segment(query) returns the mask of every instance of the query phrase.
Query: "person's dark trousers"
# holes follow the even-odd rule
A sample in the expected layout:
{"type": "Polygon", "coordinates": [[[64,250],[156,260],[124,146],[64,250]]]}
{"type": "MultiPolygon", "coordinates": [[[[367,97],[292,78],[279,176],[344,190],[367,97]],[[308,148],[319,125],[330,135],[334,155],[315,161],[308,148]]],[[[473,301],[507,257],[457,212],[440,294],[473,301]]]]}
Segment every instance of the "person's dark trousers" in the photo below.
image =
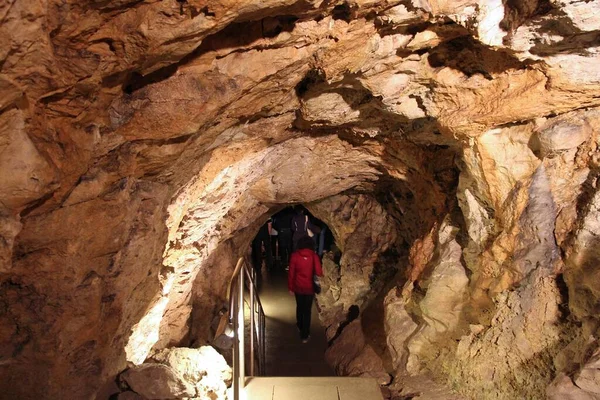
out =
{"type": "Polygon", "coordinates": [[[273,266],[273,258],[271,246],[271,238],[272,237],[268,236],[267,237],[261,238],[264,245],[265,250],[266,262],[266,266],[268,271],[271,271],[273,266]]]}
{"type": "Polygon", "coordinates": [[[268,236],[265,238],[261,236],[257,236],[252,243],[252,262],[257,274],[257,276],[261,277],[262,257],[262,247],[264,244],[266,260],[266,264],[267,270],[271,270],[273,263],[273,257],[271,253],[271,246],[270,237],[268,236]]]}
{"type": "Polygon", "coordinates": [[[278,258],[276,257],[280,254],[277,254],[277,248],[278,236],[274,235],[272,236],[271,237],[271,253],[275,260],[278,258]]]}
{"type": "Polygon", "coordinates": [[[290,255],[291,257],[292,239],[292,233],[290,229],[281,229],[278,234],[279,242],[279,248],[281,261],[283,266],[289,265],[290,255]]]}
{"type": "Polygon", "coordinates": [[[324,250],[325,235],[326,233],[327,227],[323,227],[319,234],[318,247],[318,254],[321,258],[322,257],[324,250]]]}
{"type": "Polygon", "coordinates": [[[301,339],[306,339],[310,334],[311,315],[312,305],[314,295],[295,294],[297,306],[296,311],[297,326],[300,331],[300,335],[301,339]]]}
{"type": "Polygon", "coordinates": [[[252,255],[251,255],[253,267],[255,271],[258,278],[260,278],[262,274],[261,275],[262,263],[262,257],[261,253],[262,249],[262,241],[257,236],[252,242],[252,255]]]}

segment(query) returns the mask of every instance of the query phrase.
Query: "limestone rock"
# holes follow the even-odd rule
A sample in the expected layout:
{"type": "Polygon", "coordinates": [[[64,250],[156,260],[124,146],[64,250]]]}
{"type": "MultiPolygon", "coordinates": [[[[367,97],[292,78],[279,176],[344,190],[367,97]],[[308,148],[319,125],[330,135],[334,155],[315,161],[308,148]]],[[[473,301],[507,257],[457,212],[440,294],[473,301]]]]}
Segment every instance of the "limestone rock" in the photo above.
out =
{"type": "Polygon", "coordinates": [[[597,0],[585,3],[581,3],[576,1],[569,0],[557,2],[561,7],[561,8],[577,28],[585,31],[600,30],[600,16],[593,10],[597,10],[600,4],[597,0]]]}
{"type": "Polygon", "coordinates": [[[231,369],[220,354],[210,346],[204,346],[198,349],[186,348],[175,348],[165,349],[151,356],[154,363],[145,363],[125,371],[122,376],[132,390],[148,399],[193,398],[193,399],[226,398],[227,386],[231,384],[231,369]]]}
{"type": "Polygon", "coordinates": [[[407,25],[407,26],[416,22],[424,21],[428,19],[428,14],[422,9],[417,8],[409,10],[406,5],[400,4],[390,8],[384,12],[382,14],[379,18],[384,22],[399,26],[407,25]]]}
{"type": "Polygon", "coordinates": [[[502,0],[321,1],[273,0],[103,1],[81,2],[8,0],[0,8],[0,393],[14,399],[94,398],[129,365],[144,363],[149,355],[174,346],[208,343],[210,322],[226,300],[226,287],[237,257],[243,256],[258,227],[273,213],[291,204],[303,203],[332,229],[342,254],[338,263],[327,263],[326,291],[319,297],[320,319],[337,348],[332,359],[341,371],[388,380],[382,364],[401,374],[410,354],[411,371],[429,371],[439,382],[449,382],[471,398],[542,398],[547,389],[550,396],[596,396],[595,336],[598,324],[598,270],[600,134],[599,0],[502,0]],[[372,321],[387,327],[362,332],[353,311],[381,310],[372,321]]]}
{"type": "Polygon", "coordinates": [[[223,357],[213,348],[209,346],[203,346],[197,349],[185,348],[173,348],[160,351],[152,356],[152,359],[162,364],[169,366],[181,380],[195,387],[196,393],[195,397],[202,398],[226,398],[225,393],[232,380],[232,373],[231,369],[223,357]]]}
{"type": "Polygon", "coordinates": [[[469,333],[462,337],[455,351],[458,362],[448,367],[453,384],[463,383],[460,392],[476,397],[484,396],[488,393],[495,393],[506,398],[515,396],[515,390],[529,398],[539,398],[543,396],[547,387],[550,383],[550,376],[531,373],[539,365],[544,365],[556,355],[558,346],[552,347],[552,343],[559,343],[571,340],[572,334],[568,327],[556,323],[560,318],[559,304],[561,300],[556,283],[553,278],[543,278],[543,271],[536,271],[531,277],[532,281],[517,290],[498,297],[499,304],[490,327],[473,326],[469,333]],[[467,383],[473,380],[481,382],[485,380],[486,384],[471,386],[467,383]],[[522,388],[517,382],[523,380],[528,381],[527,389],[522,388]],[[493,338],[495,346],[485,345],[493,338]],[[497,364],[494,359],[503,359],[503,364],[497,364]],[[492,376],[498,377],[491,381],[492,376]]]}
{"type": "Polygon", "coordinates": [[[39,152],[29,137],[26,131],[25,116],[23,112],[16,110],[10,110],[0,114],[0,172],[0,201],[5,207],[16,210],[20,210],[28,203],[43,196],[52,188],[51,184],[54,178],[54,172],[50,164],[39,152]]]}
{"type": "Polygon", "coordinates": [[[344,323],[352,307],[364,309],[394,272],[394,268],[389,266],[384,271],[378,270],[377,264],[382,256],[397,240],[395,225],[389,214],[371,197],[359,196],[338,196],[308,204],[308,208],[313,214],[327,223],[336,238],[336,243],[342,253],[339,265],[328,261],[324,263],[329,274],[324,280],[325,293],[318,297],[319,305],[324,307],[320,317],[324,325],[335,332],[340,324],[344,323]]]}
{"type": "Polygon", "coordinates": [[[12,252],[15,238],[20,231],[22,226],[18,219],[13,216],[8,212],[0,209],[0,273],[4,272],[8,272],[9,268],[12,264],[12,252]]]}
{"type": "Polygon", "coordinates": [[[195,387],[180,378],[173,369],[165,365],[157,364],[143,364],[126,371],[122,376],[129,386],[136,392],[149,399],[172,399],[184,397],[195,397],[196,393],[195,387]]]}
{"type": "MultiPolygon", "coordinates": [[[[407,334],[405,345],[408,350],[406,366],[409,372],[419,372],[421,365],[420,359],[434,358],[438,355],[435,349],[435,343],[441,340],[445,340],[449,337],[460,337],[462,317],[466,303],[466,291],[469,281],[461,261],[461,248],[455,240],[457,229],[448,223],[443,223],[438,234],[437,254],[425,269],[431,271],[420,278],[419,285],[426,290],[425,296],[418,304],[424,323],[417,329],[411,326],[406,317],[402,318],[405,326],[408,322],[411,334],[407,334]]],[[[401,344],[395,344],[394,348],[399,348],[401,344]]]]}
{"type": "Polygon", "coordinates": [[[562,372],[552,383],[547,390],[547,395],[549,400],[595,400],[599,397],[586,392],[575,385],[571,379],[562,372]]]}
{"type": "Polygon", "coordinates": [[[577,373],[574,381],[575,385],[591,395],[594,396],[600,397],[600,347],[597,347],[585,363],[582,369],[577,373]]]}
{"type": "Polygon", "coordinates": [[[390,377],[385,371],[381,358],[378,356],[370,345],[366,343],[362,330],[360,320],[355,320],[344,329],[339,337],[335,339],[332,345],[326,352],[326,360],[335,368],[337,375],[350,376],[357,376],[374,377],[381,386],[390,383],[390,377]]]}
{"type": "Polygon", "coordinates": [[[409,397],[416,400],[466,400],[466,398],[458,394],[454,393],[442,384],[435,382],[431,377],[426,375],[412,376],[398,373],[395,380],[390,386],[393,397],[391,398],[404,398],[409,397]]]}
{"type": "Polygon", "coordinates": [[[569,250],[565,270],[565,279],[569,284],[569,305],[573,313],[581,318],[597,318],[596,308],[600,294],[597,289],[598,280],[600,276],[596,267],[596,262],[600,257],[598,245],[598,237],[596,233],[600,227],[600,191],[596,191],[588,202],[586,213],[583,217],[576,231],[573,245],[569,250]]]}
{"type": "Polygon", "coordinates": [[[128,391],[120,393],[117,397],[117,400],[145,400],[146,398],[142,396],[137,393],[131,391],[128,391]]]}
{"type": "Polygon", "coordinates": [[[420,32],[408,43],[407,48],[413,51],[420,50],[420,49],[436,47],[442,41],[435,32],[431,31],[424,31],[420,32]]]}
{"type": "Polygon", "coordinates": [[[578,147],[590,137],[591,129],[585,120],[578,120],[571,121],[563,119],[555,119],[549,125],[538,127],[539,131],[538,136],[540,143],[542,154],[546,154],[562,150],[566,150],[578,147]]]}
{"type": "Polygon", "coordinates": [[[394,287],[386,297],[384,305],[385,309],[385,328],[387,336],[387,343],[392,359],[393,364],[395,371],[401,370],[405,370],[408,359],[409,352],[407,346],[408,339],[416,332],[418,326],[406,309],[407,300],[397,294],[398,289],[394,287]]]}

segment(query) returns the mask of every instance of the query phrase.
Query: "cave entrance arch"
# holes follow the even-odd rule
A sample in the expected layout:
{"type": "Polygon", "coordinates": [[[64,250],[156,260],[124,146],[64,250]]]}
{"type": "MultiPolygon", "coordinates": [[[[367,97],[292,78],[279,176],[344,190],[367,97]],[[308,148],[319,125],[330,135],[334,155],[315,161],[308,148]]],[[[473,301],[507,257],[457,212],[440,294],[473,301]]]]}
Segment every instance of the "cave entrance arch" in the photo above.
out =
{"type": "MultiPolygon", "coordinates": [[[[331,274],[330,304],[321,315],[323,324],[336,335],[353,305],[362,310],[385,285],[387,276],[381,272],[397,270],[405,255],[387,254],[390,250],[403,248],[428,228],[440,206],[440,189],[426,171],[412,171],[397,162],[398,154],[409,150],[374,142],[366,147],[358,147],[336,135],[293,138],[266,148],[247,148],[252,142],[234,143],[214,149],[197,162],[177,191],[170,199],[167,207],[165,248],[163,253],[159,290],[129,334],[125,348],[128,362],[139,365],[154,351],[175,346],[196,346],[209,343],[211,318],[227,303],[226,290],[237,260],[246,250],[259,227],[275,212],[289,204],[304,204],[314,216],[322,220],[331,228],[342,253],[340,268],[331,274]],[[418,194],[427,191],[427,196],[418,194]]],[[[341,365],[338,375],[350,375],[348,365],[341,365]]],[[[377,371],[387,379],[388,373],[377,371]]]]}
{"type": "MultiPolygon", "coordinates": [[[[325,353],[328,343],[326,328],[321,322],[319,316],[318,295],[312,302],[310,338],[309,343],[302,343],[296,324],[296,298],[288,293],[289,254],[285,249],[293,249],[292,238],[293,219],[297,215],[306,215],[300,211],[305,211],[311,227],[315,232],[315,252],[323,254],[325,250],[331,251],[336,239],[327,224],[314,216],[302,205],[293,205],[277,211],[258,229],[257,234],[252,241],[251,252],[251,264],[254,271],[260,299],[266,316],[266,376],[335,376],[334,370],[325,362],[325,353]],[[276,235],[268,236],[275,231],[276,235]]],[[[335,256],[325,253],[326,261],[331,263],[335,256]]]]}

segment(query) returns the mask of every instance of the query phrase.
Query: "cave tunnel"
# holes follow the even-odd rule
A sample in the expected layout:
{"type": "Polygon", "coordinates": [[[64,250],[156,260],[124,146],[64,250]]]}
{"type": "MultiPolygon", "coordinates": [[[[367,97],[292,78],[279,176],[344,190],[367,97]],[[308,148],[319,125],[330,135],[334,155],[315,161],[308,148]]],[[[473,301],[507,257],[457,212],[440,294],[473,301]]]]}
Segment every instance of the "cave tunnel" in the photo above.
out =
{"type": "Polygon", "coordinates": [[[261,375],[272,376],[335,376],[335,373],[325,360],[325,353],[328,341],[325,328],[318,318],[319,307],[325,307],[326,298],[311,300],[311,320],[307,338],[303,341],[297,313],[297,302],[289,287],[288,276],[295,273],[295,267],[290,268],[290,259],[293,252],[297,250],[298,240],[309,235],[310,248],[313,252],[306,266],[309,275],[314,275],[316,262],[315,257],[319,257],[319,267],[326,272],[327,278],[321,276],[320,281],[326,293],[340,267],[341,253],[335,245],[334,236],[327,224],[313,216],[308,210],[300,205],[287,206],[273,215],[260,228],[252,243],[249,257],[254,274],[258,297],[265,314],[265,370],[261,375]],[[310,346],[303,346],[308,342],[310,338],[310,346]],[[312,237],[307,233],[310,229],[312,237]]]}
{"type": "MultiPolygon", "coordinates": [[[[215,346],[214,323],[221,320],[238,259],[246,259],[254,237],[269,218],[292,205],[302,205],[332,232],[339,257],[323,256],[324,275],[313,316],[323,331],[322,340],[301,344],[325,359],[326,369],[298,378],[297,384],[312,387],[316,375],[334,374],[345,382],[372,382],[380,399],[597,399],[600,392],[600,223],[600,34],[599,1],[309,0],[7,1],[0,5],[0,399],[232,399],[231,354],[215,346]]],[[[334,385],[336,399],[360,398],[360,389],[334,385]]]]}

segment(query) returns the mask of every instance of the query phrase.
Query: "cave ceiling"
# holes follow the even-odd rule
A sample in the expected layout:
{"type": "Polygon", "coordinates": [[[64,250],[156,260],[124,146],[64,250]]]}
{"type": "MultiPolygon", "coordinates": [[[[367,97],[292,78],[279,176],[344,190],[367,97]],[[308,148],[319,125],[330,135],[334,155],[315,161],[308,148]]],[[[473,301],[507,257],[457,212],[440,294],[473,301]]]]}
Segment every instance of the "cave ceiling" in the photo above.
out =
{"type": "MultiPolygon", "coordinates": [[[[2,356],[20,366],[8,372],[7,382],[25,372],[66,377],[47,385],[59,399],[66,381],[84,370],[73,389],[84,397],[131,362],[141,363],[153,348],[180,342],[189,334],[193,283],[215,279],[205,266],[223,263],[224,254],[238,255],[269,215],[289,204],[304,203],[332,226],[339,240],[350,249],[344,264],[351,268],[366,240],[378,255],[393,248],[411,261],[405,276],[414,281],[438,259],[433,247],[445,248],[454,259],[461,293],[471,289],[470,321],[489,325],[499,294],[543,268],[542,275],[586,264],[572,253],[590,239],[583,230],[593,231],[595,176],[600,162],[597,137],[600,130],[600,1],[548,0],[503,1],[497,0],[86,0],[7,0],[0,5],[0,285],[0,311],[5,304],[2,356]],[[367,234],[353,240],[350,231],[359,221],[386,232],[379,241],[367,234]],[[377,218],[367,224],[367,209],[377,218]]],[[[567,274],[574,295],[578,288],[597,297],[595,289],[567,274]]],[[[578,319],[592,315],[594,306],[577,297],[578,319]]],[[[226,281],[222,273],[210,294],[217,298],[226,281]]],[[[379,259],[373,256],[366,277],[379,259]]]]}

